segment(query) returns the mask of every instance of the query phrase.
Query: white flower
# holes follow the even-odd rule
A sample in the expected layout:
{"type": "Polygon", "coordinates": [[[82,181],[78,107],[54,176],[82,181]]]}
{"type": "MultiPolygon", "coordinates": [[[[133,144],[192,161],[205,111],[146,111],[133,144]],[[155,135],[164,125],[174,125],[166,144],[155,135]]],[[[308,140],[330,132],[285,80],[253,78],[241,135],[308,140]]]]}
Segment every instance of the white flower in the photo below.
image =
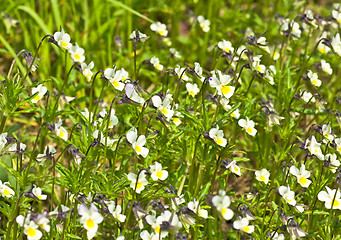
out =
{"type": "Polygon", "coordinates": [[[341,56],[341,44],[340,35],[338,32],[332,39],[331,45],[332,45],[334,51],[340,56],[341,56]]]}
{"type": "Polygon", "coordinates": [[[160,71],[164,70],[163,69],[163,65],[160,64],[159,59],[154,56],[150,59],[150,62],[154,67],[155,68],[160,71]]]}
{"type": "Polygon", "coordinates": [[[127,177],[129,181],[131,181],[130,187],[136,191],[136,193],[141,193],[141,191],[143,191],[145,187],[148,183],[148,182],[145,177],[145,170],[142,170],[139,175],[137,180],[137,175],[133,173],[129,173],[127,177]]]}
{"type": "Polygon", "coordinates": [[[310,70],[309,70],[307,75],[310,80],[311,84],[315,86],[316,87],[320,87],[322,82],[320,82],[322,81],[318,79],[318,77],[317,73],[314,73],[310,70]]]}
{"type": "Polygon", "coordinates": [[[326,185],[327,192],[323,191],[319,192],[318,197],[319,200],[325,202],[325,207],[329,209],[334,208],[332,209],[337,209],[341,210],[341,194],[339,189],[331,189],[327,186],[326,185]],[[334,198],[335,196],[335,200],[334,198]]]}
{"type": "MultiPolygon", "coordinates": [[[[229,99],[227,99],[224,97],[223,96],[220,100],[221,105],[223,106],[224,110],[228,112],[233,107],[229,105],[229,99]]],[[[235,109],[230,115],[232,117],[236,119],[238,119],[240,116],[239,109],[235,109]]]]}
{"type": "Polygon", "coordinates": [[[145,230],[141,232],[140,235],[140,236],[142,240],[157,240],[160,238],[154,233],[150,234],[147,230],[145,230]]]}
{"type": "Polygon", "coordinates": [[[116,110],[112,109],[111,110],[109,121],[109,129],[113,128],[113,126],[117,125],[119,121],[118,120],[117,116],[115,115],[115,111],[116,110]]]}
{"type": "Polygon", "coordinates": [[[219,190],[218,195],[213,196],[212,201],[213,205],[216,207],[217,211],[221,213],[224,219],[228,221],[229,220],[233,218],[234,213],[231,209],[227,208],[230,206],[231,202],[229,196],[227,196],[225,191],[223,190],[219,190]]]}
{"type": "Polygon", "coordinates": [[[3,148],[4,148],[7,143],[7,139],[6,138],[8,134],[6,131],[5,133],[1,133],[0,136],[0,152],[1,152],[3,148]]]}
{"type": "Polygon", "coordinates": [[[180,58],[182,57],[178,51],[174,48],[170,48],[169,50],[174,57],[179,59],[180,58]]]}
{"type": "Polygon", "coordinates": [[[268,46],[267,47],[268,42],[267,44],[266,39],[265,37],[261,37],[258,39],[257,40],[258,47],[262,49],[270,54],[270,50],[268,46]]]}
{"type": "Polygon", "coordinates": [[[205,77],[201,74],[203,73],[203,69],[202,68],[198,62],[195,62],[194,65],[195,65],[194,70],[195,72],[198,76],[202,83],[205,79],[205,77]]]}
{"type": "Polygon", "coordinates": [[[275,240],[285,240],[285,238],[283,234],[279,234],[276,232],[272,232],[270,236],[272,236],[272,238],[270,239],[275,240]]]}
{"type": "Polygon", "coordinates": [[[307,147],[307,148],[311,154],[317,156],[320,160],[324,160],[324,156],[320,147],[321,143],[318,143],[316,140],[314,135],[313,134],[311,141],[310,141],[308,146],[307,147]]]}
{"type": "Polygon", "coordinates": [[[166,25],[161,23],[162,22],[158,22],[151,24],[151,26],[150,27],[152,31],[156,32],[160,35],[164,37],[166,37],[168,33],[166,25]]]}
{"type": "Polygon", "coordinates": [[[341,24],[341,12],[337,11],[338,10],[333,10],[332,13],[333,18],[340,24],[341,24]]]}
{"type": "Polygon", "coordinates": [[[189,202],[187,206],[188,206],[188,208],[201,217],[205,219],[208,217],[208,213],[207,210],[203,209],[202,210],[199,204],[199,201],[196,201],[196,199],[192,200],[194,201],[189,202]]]}
{"type": "Polygon", "coordinates": [[[48,159],[49,157],[54,155],[56,153],[56,149],[51,145],[47,146],[45,146],[45,149],[43,154],[38,154],[37,156],[37,160],[41,166],[45,161],[47,157],[48,159]]]}
{"type": "Polygon", "coordinates": [[[38,225],[33,221],[29,221],[29,223],[25,223],[24,226],[24,233],[27,237],[28,240],[37,240],[41,239],[42,235],[42,233],[39,229],[38,231],[38,225]]]}
{"type": "Polygon", "coordinates": [[[230,52],[232,53],[234,52],[234,48],[232,47],[232,43],[229,41],[227,41],[223,39],[223,40],[218,43],[218,47],[222,50],[228,53],[230,52]]]}
{"type": "Polygon", "coordinates": [[[190,96],[195,97],[198,92],[200,91],[197,84],[196,83],[192,84],[190,83],[186,83],[186,88],[190,96]]]}
{"type": "Polygon", "coordinates": [[[235,160],[231,161],[226,167],[228,169],[233,173],[239,176],[243,175],[242,174],[240,169],[237,165],[235,160]]]}
{"type": "Polygon", "coordinates": [[[173,121],[176,126],[178,126],[182,123],[181,119],[177,116],[176,116],[172,118],[173,121]]]}
{"type": "Polygon", "coordinates": [[[257,55],[253,57],[253,61],[252,64],[253,69],[262,74],[265,74],[266,69],[265,65],[261,64],[260,65],[261,59],[259,58],[263,57],[261,55],[257,55]]]}
{"type": "MultiPolygon", "coordinates": [[[[18,146],[17,143],[15,143],[7,150],[10,152],[16,152],[18,149],[17,150],[18,146]]],[[[19,151],[25,151],[27,146],[25,144],[21,143],[20,142],[19,149],[19,151]]]]}
{"type": "Polygon", "coordinates": [[[325,61],[326,60],[321,59],[321,67],[324,72],[330,75],[333,73],[333,69],[331,68],[330,64],[325,61]]]}
{"type": "Polygon", "coordinates": [[[65,128],[60,125],[62,125],[62,121],[60,118],[59,120],[56,124],[55,122],[55,134],[59,137],[66,141],[67,141],[68,137],[68,133],[65,129],[65,128]]]}
{"type": "Polygon", "coordinates": [[[335,137],[333,133],[332,134],[332,129],[330,124],[323,124],[322,127],[322,134],[326,139],[323,140],[324,143],[332,142],[333,141],[335,137]]]}
{"type": "Polygon", "coordinates": [[[243,218],[239,220],[235,220],[233,223],[233,226],[234,228],[245,232],[251,234],[253,231],[254,233],[254,227],[253,225],[249,225],[249,221],[248,218],[243,218]]]}
{"type": "Polygon", "coordinates": [[[105,78],[109,80],[109,81],[113,86],[116,89],[120,91],[122,91],[123,90],[125,85],[123,82],[128,78],[128,74],[123,68],[120,70],[116,71],[116,66],[112,66],[115,68],[109,68],[105,69],[104,74],[105,78]]]}
{"type": "Polygon", "coordinates": [[[139,135],[141,136],[137,137],[137,129],[133,128],[129,131],[126,136],[127,140],[132,146],[138,155],[140,155],[145,158],[148,155],[149,151],[147,148],[143,147],[145,145],[146,141],[146,139],[144,135],[139,135]]]}
{"type": "Polygon", "coordinates": [[[165,116],[167,121],[169,121],[172,117],[174,114],[174,110],[171,109],[171,100],[169,97],[165,97],[162,102],[160,96],[156,95],[152,97],[152,102],[154,106],[155,107],[165,116]]]}
{"type": "Polygon", "coordinates": [[[340,153],[341,153],[341,138],[336,138],[335,141],[336,146],[336,150],[340,153]]]}
{"type": "Polygon", "coordinates": [[[155,181],[160,180],[165,180],[168,176],[168,172],[166,170],[162,170],[162,165],[160,163],[156,162],[155,161],[154,165],[150,165],[151,178],[155,181]]]}
{"type": "Polygon", "coordinates": [[[32,103],[36,103],[37,102],[46,94],[47,90],[47,88],[41,84],[39,85],[38,86],[33,88],[32,91],[32,95],[35,95],[33,94],[38,93],[31,101],[32,103]]]}
{"type": "Polygon", "coordinates": [[[77,43],[74,43],[76,44],[72,46],[69,50],[69,51],[71,55],[71,57],[75,62],[82,63],[84,62],[85,58],[84,54],[85,52],[83,48],[79,47],[77,43]]]}
{"type": "Polygon", "coordinates": [[[47,199],[47,195],[42,194],[42,191],[40,187],[34,186],[33,190],[32,188],[32,193],[40,200],[45,200],[47,199]]]}
{"type": "Polygon", "coordinates": [[[177,64],[175,69],[174,67],[174,72],[176,73],[179,78],[180,78],[181,75],[181,79],[179,79],[185,81],[189,81],[192,79],[188,78],[187,74],[186,76],[186,71],[185,69],[187,68],[182,68],[178,65],[177,64]]]}
{"type": "Polygon", "coordinates": [[[337,172],[336,171],[340,165],[340,161],[338,159],[337,161],[337,156],[334,152],[333,154],[327,154],[325,155],[325,159],[330,161],[330,168],[333,173],[337,172]]]}
{"type": "Polygon", "coordinates": [[[282,25],[282,28],[281,26],[282,31],[287,31],[289,28],[289,24],[291,28],[291,34],[296,37],[299,38],[300,38],[301,32],[300,27],[298,23],[294,22],[294,20],[293,20],[289,22],[289,20],[285,20],[287,21],[282,25]]]}
{"type": "Polygon", "coordinates": [[[14,196],[15,192],[8,186],[9,184],[9,182],[6,182],[2,183],[1,179],[0,181],[0,195],[3,197],[10,198],[14,196]]]}
{"type": "Polygon", "coordinates": [[[147,40],[149,37],[145,34],[142,33],[142,32],[135,30],[130,34],[130,39],[132,39],[136,41],[146,42],[144,41],[147,40]]]}
{"type": "Polygon", "coordinates": [[[209,82],[210,86],[217,89],[219,95],[223,95],[225,98],[229,99],[233,94],[235,90],[235,87],[227,85],[231,82],[232,79],[230,75],[226,75],[221,73],[222,72],[218,70],[210,72],[213,74],[209,82]]]}
{"type": "Polygon", "coordinates": [[[118,204],[115,208],[115,202],[113,201],[109,201],[109,203],[107,204],[109,212],[113,215],[113,217],[117,219],[118,221],[123,222],[125,221],[126,217],[125,215],[121,214],[122,211],[122,207],[119,205],[118,204]]]}
{"type": "Polygon", "coordinates": [[[49,224],[50,220],[46,217],[47,213],[43,213],[45,214],[38,214],[37,219],[36,217],[35,222],[36,224],[47,232],[51,231],[50,230],[50,226],[49,224]]]}
{"type": "Polygon", "coordinates": [[[125,93],[128,98],[134,102],[141,104],[143,104],[145,102],[143,98],[139,95],[135,89],[134,85],[130,83],[127,83],[125,86],[125,93]]]}
{"type": "Polygon", "coordinates": [[[245,121],[245,119],[240,119],[238,122],[239,126],[243,128],[249,135],[254,136],[255,136],[257,132],[258,131],[254,128],[255,124],[252,120],[247,119],[249,118],[247,116],[245,121]]]}
{"type": "Polygon", "coordinates": [[[83,204],[79,205],[78,210],[78,214],[81,215],[80,222],[87,231],[87,235],[88,239],[92,239],[96,234],[98,229],[98,224],[99,224],[103,221],[103,217],[98,211],[97,207],[92,203],[89,209],[85,204],[83,204]]]}
{"type": "Polygon", "coordinates": [[[260,171],[256,171],[255,174],[257,180],[265,183],[266,184],[267,184],[269,180],[270,174],[266,169],[261,169],[260,171]]]}
{"type": "Polygon", "coordinates": [[[85,63],[81,63],[82,74],[86,77],[88,81],[90,81],[93,74],[91,70],[92,68],[93,70],[94,64],[92,60],[88,65],[85,63]]]}
{"type": "Polygon", "coordinates": [[[200,26],[204,32],[208,32],[210,29],[210,21],[206,19],[201,15],[197,17],[197,19],[199,23],[200,26]]]}
{"type": "Polygon", "coordinates": [[[315,98],[313,96],[310,92],[305,91],[302,95],[301,97],[307,104],[310,100],[310,102],[315,102],[315,98]]]}
{"type": "Polygon", "coordinates": [[[305,166],[306,165],[302,164],[300,169],[296,168],[295,166],[291,166],[290,169],[290,173],[295,176],[297,177],[297,182],[303,187],[307,188],[311,184],[311,180],[307,179],[310,177],[310,172],[306,170],[305,171],[305,166]]]}
{"type": "Polygon", "coordinates": [[[70,35],[64,32],[63,28],[61,31],[62,32],[55,32],[53,36],[54,36],[55,41],[59,44],[58,45],[68,50],[72,47],[72,44],[70,42],[70,35]]]}
{"type": "Polygon", "coordinates": [[[219,146],[226,147],[227,143],[227,139],[223,137],[225,136],[224,135],[223,130],[219,130],[219,126],[216,127],[218,128],[212,128],[209,132],[209,137],[215,141],[219,146]]]}
{"type": "Polygon", "coordinates": [[[295,195],[295,192],[291,191],[289,185],[288,187],[282,186],[280,186],[279,189],[279,194],[284,198],[287,203],[293,206],[297,205],[296,204],[296,200],[294,199],[295,195]]]}
{"type": "Polygon", "coordinates": [[[96,130],[93,133],[93,137],[96,139],[98,139],[100,138],[101,145],[102,143],[105,147],[105,139],[106,141],[106,145],[107,147],[111,147],[114,143],[116,141],[110,138],[109,139],[109,135],[106,139],[105,136],[102,132],[98,131],[100,130],[96,130]]]}

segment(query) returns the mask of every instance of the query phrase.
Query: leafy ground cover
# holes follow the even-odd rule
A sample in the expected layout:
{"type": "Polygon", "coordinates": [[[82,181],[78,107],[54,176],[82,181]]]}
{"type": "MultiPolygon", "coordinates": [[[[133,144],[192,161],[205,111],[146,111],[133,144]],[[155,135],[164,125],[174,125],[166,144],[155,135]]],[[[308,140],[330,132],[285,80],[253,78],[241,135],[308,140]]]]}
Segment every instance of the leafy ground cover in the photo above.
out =
{"type": "Polygon", "coordinates": [[[341,41],[341,4],[329,2],[265,1],[122,1],[35,1],[4,1],[1,14],[0,55],[0,239],[140,239],[147,240],[170,239],[340,239],[341,181],[340,156],[341,152],[340,73],[341,41]]]}

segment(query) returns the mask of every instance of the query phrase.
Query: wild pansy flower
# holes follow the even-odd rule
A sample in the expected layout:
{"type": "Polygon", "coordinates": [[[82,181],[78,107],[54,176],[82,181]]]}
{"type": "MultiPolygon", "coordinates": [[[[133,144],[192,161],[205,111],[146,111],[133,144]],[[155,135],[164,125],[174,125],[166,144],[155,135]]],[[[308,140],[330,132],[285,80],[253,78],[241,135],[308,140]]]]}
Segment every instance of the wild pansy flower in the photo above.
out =
{"type": "Polygon", "coordinates": [[[341,25],[341,12],[337,10],[332,10],[332,15],[335,20],[341,25]]]}
{"type": "Polygon", "coordinates": [[[26,218],[22,215],[17,216],[16,218],[16,222],[17,222],[19,226],[24,227],[24,233],[27,237],[28,240],[38,240],[42,238],[42,232],[38,229],[39,227],[34,221],[30,219],[30,215],[29,213],[26,217],[26,218]]]}
{"type": "Polygon", "coordinates": [[[122,207],[120,205],[114,206],[116,205],[114,201],[109,201],[109,203],[107,203],[108,208],[109,212],[113,215],[113,217],[117,219],[118,221],[123,222],[125,221],[126,217],[125,215],[121,214],[122,210],[122,207]]]}
{"type": "Polygon", "coordinates": [[[165,116],[167,121],[169,121],[172,117],[174,114],[174,110],[171,109],[171,105],[170,98],[168,97],[164,97],[163,101],[160,96],[156,95],[151,98],[153,99],[151,99],[154,106],[156,108],[165,116]]]}
{"type": "Polygon", "coordinates": [[[31,100],[32,103],[36,103],[37,102],[46,94],[47,90],[47,88],[41,84],[39,85],[38,86],[33,88],[32,91],[32,95],[37,94],[35,93],[39,93],[31,100]]]}
{"type": "Polygon", "coordinates": [[[1,179],[0,181],[0,195],[3,197],[10,198],[14,196],[15,192],[8,186],[9,184],[9,182],[6,182],[2,183],[1,179]]]}
{"type": "Polygon", "coordinates": [[[51,159],[53,158],[55,153],[56,153],[56,149],[51,145],[47,146],[45,146],[45,149],[43,154],[38,154],[37,156],[37,160],[39,163],[39,165],[42,165],[45,161],[47,159],[51,159]]]}
{"type": "Polygon", "coordinates": [[[7,138],[6,138],[8,134],[6,131],[5,133],[1,133],[0,136],[0,152],[1,152],[3,148],[4,148],[7,143],[7,138]]]}
{"type": "Polygon", "coordinates": [[[143,230],[140,234],[141,239],[144,240],[158,240],[159,238],[155,233],[151,233],[151,235],[147,230],[143,230]]]}
{"type": "Polygon", "coordinates": [[[80,63],[80,64],[84,62],[85,58],[84,54],[85,52],[83,48],[79,47],[77,43],[74,43],[76,44],[72,46],[69,50],[70,54],[71,54],[71,58],[76,62],[80,63]]]}
{"type": "Polygon", "coordinates": [[[238,220],[235,220],[233,223],[233,227],[236,229],[240,230],[249,234],[252,234],[250,233],[254,232],[254,227],[253,225],[249,225],[249,219],[247,218],[242,218],[238,220]]]}
{"type": "Polygon", "coordinates": [[[81,215],[80,222],[87,231],[87,235],[88,239],[92,239],[96,234],[98,229],[98,224],[99,224],[103,221],[103,217],[98,211],[97,207],[92,203],[89,209],[85,204],[80,204],[78,208],[78,214],[81,215]]]}
{"type": "Polygon", "coordinates": [[[168,172],[166,170],[162,170],[162,165],[160,163],[156,162],[152,165],[151,164],[149,168],[151,175],[151,177],[154,181],[161,180],[163,181],[164,180],[168,177],[168,172]]]}
{"type": "Polygon", "coordinates": [[[243,175],[242,174],[240,169],[238,165],[237,167],[237,163],[234,159],[233,161],[223,161],[222,167],[223,167],[230,170],[233,173],[239,176],[243,175]]]}
{"type": "Polygon", "coordinates": [[[322,80],[319,80],[317,73],[314,73],[310,70],[309,70],[307,75],[310,80],[311,84],[316,87],[320,87],[322,82],[320,81],[322,80]]]}
{"type": "Polygon", "coordinates": [[[300,27],[298,23],[294,22],[294,20],[292,20],[289,22],[288,18],[281,27],[281,30],[285,32],[290,30],[289,29],[290,27],[291,31],[291,34],[296,37],[300,39],[301,33],[300,27]]]}
{"type": "Polygon", "coordinates": [[[201,81],[202,83],[205,79],[205,77],[203,75],[203,70],[199,63],[197,62],[195,62],[194,65],[194,71],[197,76],[201,81]]]}
{"type": "Polygon", "coordinates": [[[325,202],[325,207],[328,209],[337,209],[341,210],[341,193],[339,189],[330,189],[327,185],[326,187],[327,191],[328,192],[324,191],[319,192],[318,197],[319,200],[325,202]],[[335,200],[334,198],[335,196],[335,200]]]}
{"type": "Polygon", "coordinates": [[[93,74],[91,70],[92,68],[93,70],[94,64],[92,60],[88,65],[85,63],[81,63],[82,74],[85,76],[88,81],[90,81],[93,74]]]}
{"type": "Polygon", "coordinates": [[[152,31],[156,32],[161,36],[166,37],[168,33],[166,25],[161,23],[162,22],[158,22],[151,24],[151,26],[150,27],[152,31]]]}
{"type": "Polygon", "coordinates": [[[137,154],[140,155],[145,158],[148,155],[149,151],[148,149],[143,146],[146,144],[146,137],[143,135],[137,136],[137,129],[133,128],[126,134],[126,138],[129,143],[130,143],[137,154]]]}
{"type": "Polygon", "coordinates": [[[321,67],[323,71],[329,75],[331,75],[333,73],[333,69],[331,68],[330,64],[325,61],[326,60],[321,59],[321,67]]]}
{"type": "Polygon", "coordinates": [[[104,73],[104,77],[112,84],[114,88],[120,91],[122,91],[123,90],[125,85],[124,82],[128,77],[128,73],[122,68],[121,70],[116,71],[116,66],[113,66],[113,68],[109,68],[105,69],[104,73]]]}
{"type": "Polygon", "coordinates": [[[325,160],[328,160],[330,162],[329,166],[332,172],[335,173],[339,166],[341,165],[339,160],[337,160],[337,156],[334,152],[333,154],[326,154],[325,156],[325,160]]]}
{"type": "Polygon", "coordinates": [[[338,33],[332,38],[331,45],[332,46],[334,51],[340,56],[341,56],[341,45],[340,34],[338,33]]]}
{"type": "Polygon", "coordinates": [[[257,46],[270,54],[270,50],[268,46],[267,46],[268,44],[265,37],[261,36],[263,37],[258,38],[257,41],[257,46]]]}
{"type": "Polygon", "coordinates": [[[189,81],[191,80],[186,74],[186,68],[182,68],[178,65],[177,64],[175,69],[174,67],[174,71],[179,78],[181,77],[180,81],[181,80],[185,81],[189,81]]]}
{"type": "Polygon", "coordinates": [[[238,122],[239,126],[243,128],[249,135],[254,136],[255,136],[257,132],[258,131],[254,128],[255,124],[252,120],[247,119],[249,118],[247,116],[246,119],[240,119],[238,122]]]}
{"type": "Polygon", "coordinates": [[[47,199],[47,195],[42,194],[42,191],[40,187],[34,186],[34,188],[32,190],[33,195],[36,197],[40,200],[45,200],[47,199]]]}
{"type": "Polygon", "coordinates": [[[9,148],[8,149],[9,152],[13,152],[18,154],[22,154],[26,149],[27,145],[26,147],[26,144],[22,143],[20,143],[18,148],[18,144],[16,143],[15,143],[9,148]]]}
{"type": "Polygon", "coordinates": [[[145,34],[137,30],[135,30],[130,34],[130,38],[133,42],[134,41],[135,44],[139,42],[145,42],[149,37],[145,34]]]}
{"type": "Polygon", "coordinates": [[[200,90],[198,87],[198,86],[195,82],[194,84],[188,83],[186,83],[186,88],[190,96],[195,97],[200,90]]]}
{"type": "Polygon", "coordinates": [[[232,47],[232,43],[229,41],[227,41],[223,39],[223,40],[218,43],[218,47],[222,50],[228,53],[232,53],[234,52],[234,48],[232,47]]]}
{"type": "Polygon", "coordinates": [[[213,74],[209,82],[210,86],[217,89],[219,95],[221,95],[228,99],[232,96],[235,90],[235,87],[227,85],[231,82],[232,79],[230,75],[228,75],[222,74],[222,72],[218,70],[210,72],[213,74]]]}
{"type": "MultiPolygon", "coordinates": [[[[227,99],[223,97],[220,100],[220,102],[223,107],[225,111],[228,111],[233,107],[229,105],[229,99],[227,99]]],[[[236,119],[238,119],[240,116],[239,109],[235,109],[230,115],[232,117],[236,119]]]]}
{"type": "Polygon", "coordinates": [[[295,176],[297,177],[297,182],[303,187],[307,188],[311,184],[311,180],[307,179],[310,177],[310,172],[306,170],[305,171],[305,166],[303,163],[300,168],[301,169],[296,168],[295,166],[291,166],[290,169],[290,173],[295,176]]]}
{"type": "Polygon", "coordinates": [[[60,118],[58,122],[54,124],[54,131],[57,136],[61,138],[65,141],[67,141],[68,137],[68,132],[64,129],[66,128],[62,127],[62,121],[60,118]]]}
{"type": "Polygon", "coordinates": [[[171,54],[171,56],[172,56],[179,59],[182,57],[180,53],[174,48],[170,48],[169,50],[171,54]]]}
{"type": "Polygon", "coordinates": [[[218,124],[216,128],[214,128],[210,129],[209,133],[209,137],[215,141],[213,142],[216,142],[219,146],[226,147],[227,143],[227,139],[223,137],[225,136],[224,135],[223,130],[220,130],[218,124]]]}
{"type": "Polygon", "coordinates": [[[297,205],[296,204],[296,200],[294,199],[295,195],[295,192],[291,191],[289,185],[288,187],[282,186],[280,186],[279,189],[279,193],[284,199],[287,203],[293,206],[297,205]]]}
{"type": "Polygon", "coordinates": [[[265,65],[261,64],[260,65],[262,55],[255,55],[254,57],[253,55],[252,61],[252,65],[253,69],[262,74],[264,74],[266,70],[266,69],[265,65]]]}
{"type": "Polygon", "coordinates": [[[334,140],[336,145],[336,149],[341,155],[341,138],[337,138],[334,140]]]}
{"type": "Polygon", "coordinates": [[[335,136],[332,131],[332,129],[330,123],[328,124],[323,124],[322,127],[322,134],[326,139],[323,140],[324,143],[332,142],[334,140],[335,136]]]}
{"type": "Polygon", "coordinates": [[[267,236],[271,237],[272,240],[285,240],[285,236],[282,234],[278,234],[277,232],[273,232],[267,236]]]}
{"type": "Polygon", "coordinates": [[[145,175],[145,170],[142,170],[138,176],[138,180],[137,177],[137,175],[133,173],[129,173],[127,177],[130,182],[131,182],[130,187],[137,193],[141,193],[141,190],[142,192],[147,184],[148,186],[148,182],[145,175]]]}
{"type": "Polygon", "coordinates": [[[98,130],[96,130],[93,132],[93,136],[96,140],[97,139],[101,141],[99,142],[105,146],[110,147],[114,144],[115,140],[111,139],[108,135],[107,139],[104,134],[98,130]],[[105,144],[106,141],[106,146],[105,144]]]}
{"type": "Polygon", "coordinates": [[[265,183],[266,184],[267,184],[269,180],[270,174],[266,169],[261,169],[260,171],[256,171],[255,174],[257,180],[265,183]]]}
{"type": "Polygon", "coordinates": [[[134,85],[131,83],[127,83],[125,86],[125,93],[127,98],[134,102],[141,104],[143,104],[145,101],[137,92],[134,85]]]}
{"type": "Polygon", "coordinates": [[[55,41],[59,44],[58,45],[65,49],[69,50],[72,46],[72,44],[70,42],[70,35],[64,32],[63,28],[61,31],[62,32],[55,32],[53,36],[55,41]]]}
{"type": "Polygon", "coordinates": [[[154,67],[155,68],[160,71],[164,70],[163,69],[163,65],[160,64],[159,59],[154,56],[150,59],[150,62],[154,67]]]}
{"type": "Polygon", "coordinates": [[[188,206],[188,208],[201,217],[205,219],[208,217],[208,213],[207,210],[201,208],[199,204],[199,200],[198,202],[195,198],[194,200],[189,202],[187,206],[188,206]]]}
{"type": "Polygon", "coordinates": [[[309,92],[305,91],[302,95],[301,93],[301,97],[304,102],[308,103],[310,100],[310,102],[314,102],[316,101],[312,94],[309,92]]]}
{"type": "Polygon", "coordinates": [[[200,26],[204,32],[208,32],[210,29],[210,21],[206,19],[201,15],[200,14],[197,18],[198,22],[200,26]]]}
{"type": "Polygon", "coordinates": [[[320,147],[321,143],[318,143],[316,140],[315,136],[313,135],[311,139],[312,140],[306,143],[310,143],[309,144],[307,147],[307,148],[311,154],[316,156],[317,157],[321,160],[324,160],[324,156],[320,147]]]}

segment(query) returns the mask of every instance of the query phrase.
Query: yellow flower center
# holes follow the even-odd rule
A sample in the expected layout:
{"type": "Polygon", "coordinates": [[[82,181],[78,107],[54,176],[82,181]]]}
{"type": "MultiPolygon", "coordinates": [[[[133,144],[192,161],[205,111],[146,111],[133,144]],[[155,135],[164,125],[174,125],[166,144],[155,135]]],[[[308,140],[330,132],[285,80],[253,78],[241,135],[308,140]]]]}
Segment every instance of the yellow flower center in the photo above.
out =
{"type": "Polygon", "coordinates": [[[175,122],[179,122],[179,118],[173,118],[174,123],[175,122]]]}
{"type": "Polygon", "coordinates": [[[165,107],[164,109],[163,107],[162,112],[164,115],[168,114],[168,111],[165,107]]]}
{"type": "Polygon", "coordinates": [[[158,31],[158,34],[162,36],[163,36],[165,32],[163,30],[159,30],[161,31],[158,31]]]}
{"type": "Polygon", "coordinates": [[[42,199],[42,196],[40,195],[36,196],[39,198],[37,199],[42,199]]]}
{"type": "Polygon", "coordinates": [[[301,185],[303,185],[307,184],[308,180],[306,178],[302,177],[300,177],[299,181],[301,185]]]}
{"type": "Polygon", "coordinates": [[[293,200],[291,199],[286,198],[285,200],[288,202],[291,202],[293,200]]]}
{"type": "Polygon", "coordinates": [[[34,99],[36,101],[38,101],[40,98],[39,94],[35,96],[34,99]]]}
{"type": "Polygon", "coordinates": [[[231,90],[231,87],[229,86],[223,86],[221,89],[221,91],[223,94],[224,95],[228,94],[231,90]]]}
{"type": "Polygon", "coordinates": [[[93,228],[95,225],[94,221],[92,219],[88,219],[87,221],[86,219],[86,226],[89,228],[93,228]]]}
{"type": "Polygon", "coordinates": [[[263,176],[261,176],[260,179],[261,181],[265,181],[267,179],[263,176]]]}
{"type": "Polygon", "coordinates": [[[259,71],[259,73],[262,69],[260,65],[257,66],[257,71],[259,71]]]}
{"type": "Polygon", "coordinates": [[[59,131],[58,137],[59,136],[61,139],[64,135],[63,131],[59,131]]]}
{"type": "Polygon", "coordinates": [[[136,146],[135,148],[136,152],[141,152],[141,147],[140,146],[136,146]]]}
{"type": "Polygon", "coordinates": [[[238,168],[234,166],[233,168],[234,172],[239,172],[239,169],[238,168]]]}
{"type": "Polygon", "coordinates": [[[160,178],[164,175],[163,174],[162,171],[158,171],[156,174],[157,177],[160,178]]]}
{"type": "Polygon", "coordinates": [[[337,150],[341,153],[341,145],[337,150]]]}
{"type": "Polygon", "coordinates": [[[36,235],[36,230],[32,228],[28,228],[27,233],[27,235],[31,237],[36,235]]]}
{"type": "Polygon", "coordinates": [[[324,47],[319,50],[323,55],[325,52],[325,48],[324,47]]]}
{"type": "Polygon", "coordinates": [[[221,145],[223,142],[224,141],[220,138],[217,138],[216,141],[218,145],[221,145]]]}
{"type": "Polygon", "coordinates": [[[76,60],[80,60],[80,58],[81,58],[79,54],[75,54],[74,57],[76,60]]]}
{"type": "Polygon", "coordinates": [[[196,94],[192,91],[191,91],[188,93],[192,96],[194,96],[196,94]]]}
{"type": "Polygon", "coordinates": [[[160,229],[161,231],[160,226],[156,226],[155,229],[156,232],[159,233],[160,233],[160,229]]]}
{"type": "Polygon", "coordinates": [[[116,88],[119,86],[119,82],[115,80],[116,81],[112,81],[113,86],[116,88]]]}
{"type": "Polygon", "coordinates": [[[62,47],[66,48],[68,45],[66,42],[62,41],[61,43],[62,47]]]}
{"type": "Polygon", "coordinates": [[[136,189],[138,189],[142,188],[142,183],[140,182],[138,182],[136,186],[136,189]]]}
{"type": "Polygon", "coordinates": [[[253,132],[252,128],[249,127],[245,130],[250,134],[253,132]]]}
{"type": "Polygon", "coordinates": [[[225,49],[222,49],[228,53],[230,50],[227,46],[225,49]]]}
{"type": "Polygon", "coordinates": [[[5,189],[3,192],[4,195],[6,196],[10,195],[10,194],[9,190],[5,189]]]}
{"type": "Polygon", "coordinates": [[[231,114],[232,117],[236,117],[236,115],[234,112],[232,113],[231,114]]]}
{"type": "Polygon", "coordinates": [[[223,208],[221,211],[221,212],[223,216],[226,212],[227,211],[226,208],[223,208]]]}
{"type": "Polygon", "coordinates": [[[317,83],[318,83],[316,79],[313,79],[312,81],[313,85],[317,85],[317,83]]]}
{"type": "Polygon", "coordinates": [[[244,231],[247,232],[251,231],[250,230],[250,228],[251,227],[248,226],[244,227],[244,231]]]}
{"type": "Polygon", "coordinates": [[[335,199],[333,203],[333,207],[337,207],[340,206],[340,202],[339,201],[335,199]]]}

